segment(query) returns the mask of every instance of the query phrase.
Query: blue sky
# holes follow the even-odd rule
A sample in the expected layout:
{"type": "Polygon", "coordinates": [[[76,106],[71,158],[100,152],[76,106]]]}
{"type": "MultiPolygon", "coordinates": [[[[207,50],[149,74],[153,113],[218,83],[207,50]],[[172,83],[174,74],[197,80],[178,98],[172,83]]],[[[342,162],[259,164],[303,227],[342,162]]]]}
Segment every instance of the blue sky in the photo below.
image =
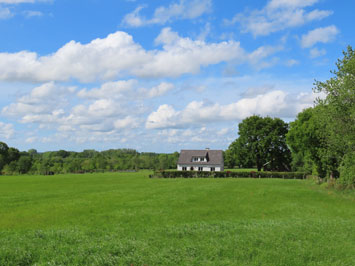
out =
{"type": "Polygon", "coordinates": [[[325,80],[332,76],[330,72],[346,47],[354,44],[354,32],[351,23],[355,5],[354,1],[314,0],[242,0],[236,1],[190,0],[155,1],[113,0],[0,0],[0,140],[21,150],[35,149],[42,151],[63,149],[79,151],[86,149],[134,148],[139,151],[172,152],[182,149],[199,148],[225,149],[237,136],[237,125],[243,119],[254,114],[265,116],[279,117],[289,122],[303,109],[312,106],[315,98],[323,95],[315,95],[312,91],[314,80],[325,80]]]}

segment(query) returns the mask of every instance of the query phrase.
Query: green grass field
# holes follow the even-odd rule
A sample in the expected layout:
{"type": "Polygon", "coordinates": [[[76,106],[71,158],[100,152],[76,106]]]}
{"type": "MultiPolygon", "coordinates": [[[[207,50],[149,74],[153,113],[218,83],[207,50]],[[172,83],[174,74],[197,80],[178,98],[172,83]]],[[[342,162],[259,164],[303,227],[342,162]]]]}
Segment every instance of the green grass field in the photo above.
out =
{"type": "Polygon", "coordinates": [[[327,190],[303,180],[261,179],[148,179],[149,171],[135,173],[118,173],[42,176],[0,176],[0,265],[80,265],[84,264],[97,265],[355,265],[355,196],[353,192],[343,193],[327,190]]]}

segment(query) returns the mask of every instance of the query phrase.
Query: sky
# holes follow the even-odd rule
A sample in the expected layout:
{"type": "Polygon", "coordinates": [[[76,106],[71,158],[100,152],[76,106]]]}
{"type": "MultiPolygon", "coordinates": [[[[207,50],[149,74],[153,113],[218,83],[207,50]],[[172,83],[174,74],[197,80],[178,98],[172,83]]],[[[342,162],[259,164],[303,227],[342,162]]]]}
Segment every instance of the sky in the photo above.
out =
{"type": "Polygon", "coordinates": [[[231,142],[237,138],[238,124],[245,118],[252,115],[278,117],[287,122],[293,121],[299,112],[313,105],[316,97],[324,97],[313,92],[315,80],[324,81],[331,77],[337,60],[348,45],[354,45],[355,36],[352,23],[355,9],[355,1],[315,0],[145,0],[0,0],[0,140],[21,150],[35,149],[45,151],[64,149],[72,151],[130,148],[143,152],[174,152],[183,149],[227,149],[231,142]]]}

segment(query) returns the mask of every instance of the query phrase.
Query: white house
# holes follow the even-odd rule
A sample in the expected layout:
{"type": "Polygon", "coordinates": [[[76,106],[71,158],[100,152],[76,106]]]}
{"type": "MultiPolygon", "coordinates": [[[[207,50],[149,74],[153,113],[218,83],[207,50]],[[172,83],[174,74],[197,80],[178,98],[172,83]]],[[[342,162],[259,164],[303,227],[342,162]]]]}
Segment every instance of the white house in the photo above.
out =
{"type": "Polygon", "coordinates": [[[223,150],[212,150],[206,149],[204,150],[181,150],[177,165],[177,170],[184,171],[224,171],[224,167],[223,150]]]}

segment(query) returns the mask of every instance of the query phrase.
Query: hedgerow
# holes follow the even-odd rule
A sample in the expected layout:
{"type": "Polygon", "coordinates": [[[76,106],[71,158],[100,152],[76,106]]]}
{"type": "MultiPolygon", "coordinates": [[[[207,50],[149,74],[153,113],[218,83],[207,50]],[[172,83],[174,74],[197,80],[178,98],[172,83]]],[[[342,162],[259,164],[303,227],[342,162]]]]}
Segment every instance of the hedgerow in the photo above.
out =
{"type": "Polygon", "coordinates": [[[161,170],[159,171],[155,171],[153,175],[150,175],[150,178],[271,178],[294,179],[306,179],[306,173],[300,172],[264,172],[246,171],[230,172],[232,171],[215,172],[193,171],[167,171],[161,170]]]}

